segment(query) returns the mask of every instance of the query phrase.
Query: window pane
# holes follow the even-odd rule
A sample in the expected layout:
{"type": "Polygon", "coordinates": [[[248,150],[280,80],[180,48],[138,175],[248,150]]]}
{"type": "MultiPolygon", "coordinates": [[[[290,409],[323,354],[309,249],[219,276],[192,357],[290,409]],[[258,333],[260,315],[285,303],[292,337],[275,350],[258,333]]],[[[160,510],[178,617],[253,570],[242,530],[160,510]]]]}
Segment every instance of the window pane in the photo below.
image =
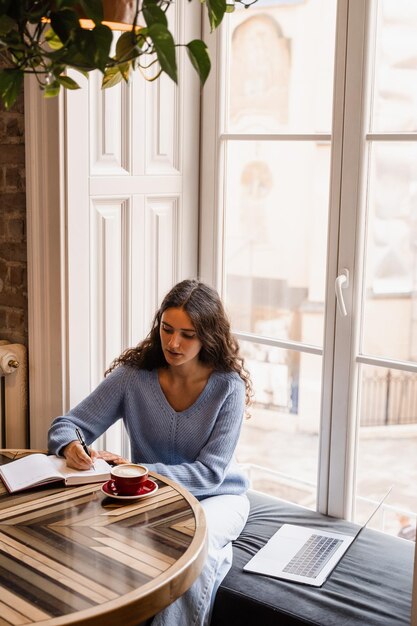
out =
{"type": "Polygon", "coordinates": [[[380,499],[389,488],[393,487],[387,507],[383,507],[382,513],[378,513],[372,525],[392,534],[404,536],[406,532],[405,528],[410,524],[415,527],[417,508],[417,494],[415,488],[417,477],[416,452],[417,446],[417,374],[362,365],[360,369],[360,386],[361,392],[359,438],[357,462],[357,482],[355,519],[363,523],[373,510],[373,502],[380,499]]]}
{"type": "Polygon", "coordinates": [[[229,16],[229,73],[227,81],[229,88],[227,130],[231,132],[284,132],[292,130],[308,132],[330,132],[331,126],[336,1],[332,0],[295,0],[291,2],[258,0],[247,12],[239,8],[229,16]]]}
{"type": "Polygon", "coordinates": [[[226,299],[234,329],[282,339],[291,339],[322,346],[323,332],[326,264],[330,145],[310,142],[229,142],[227,147],[225,185],[226,189],[225,269],[226,281],[226,299]]]}
{"type": "Polygon", "coordinates": [[[321,380],[321,357],[242,341],[240,343],[247,367],[251,374],[255,394],[254,403],[250,408],[251,417],[244,422],[237,452],[239,462],[248,464],[252,488],[313,508],[315,507],[318,451],[321,380]]]}
{"type": "Polygon", "coordinates": [[[366,354],[400,360],[417,360],[417,154],[417,143],[388,143],[384,142],[372,145],[370,161],[366,267],[366,291],[364,303],[363,349],[366,354]]]}
{"type": "Polygon", "coordinates": [[[371,129],[375,132],[389,131],[394,132],[417,131],[417,2],[413,0],[379,0],[377,18],[376,58],[373,91],[373,100],[371,129]]]}

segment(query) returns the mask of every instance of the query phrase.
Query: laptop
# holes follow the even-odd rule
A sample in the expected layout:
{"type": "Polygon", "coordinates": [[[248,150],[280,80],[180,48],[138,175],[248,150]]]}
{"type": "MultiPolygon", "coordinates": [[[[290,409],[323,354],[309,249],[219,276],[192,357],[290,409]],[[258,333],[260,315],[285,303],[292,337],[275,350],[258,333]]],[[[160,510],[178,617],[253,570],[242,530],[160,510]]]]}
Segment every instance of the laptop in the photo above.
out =
{"type": "Polygon", "coordinates": [[[347,535],[333,531],[328,531],[290,524],[284,524],[244,567],[243,570],[318,587],[322,585],[361,532],[368,524],[391,492],[391,487],[365,522],[353,536],[347,535]]]}

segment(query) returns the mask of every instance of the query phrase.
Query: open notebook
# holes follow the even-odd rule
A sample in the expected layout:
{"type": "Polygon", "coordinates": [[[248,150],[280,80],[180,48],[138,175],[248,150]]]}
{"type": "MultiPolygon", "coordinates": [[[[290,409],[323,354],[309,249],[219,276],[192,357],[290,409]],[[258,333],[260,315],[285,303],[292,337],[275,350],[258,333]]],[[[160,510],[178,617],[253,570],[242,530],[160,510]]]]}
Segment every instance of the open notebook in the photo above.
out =
{"type": "Polygon", "coordinates": [[[370,521],[390,493],[391,487],[378,504],[363,526],[359,527],[355,535],[351,536],[332,531],[328,531],[289,524],[284,524],[244,567],[245,571],[258,573],[314,586],[321,586],[336,566],[351,545],[370,521]]]}
{"type": "Polygon", "coordinates": [[[94,461],[94,468],[89,470],[77,470],[68,467],[64,458],[53,455],[49,455],[38,453],[34,453],[10,462],[0,467],[0,476],[7,488],[11,493],[53,482],[60,481],[69,486],[74,485],[81,485],[89,483],[104,482],[110,478],[111,467],[104,459],[99,458],[94,461]]]}

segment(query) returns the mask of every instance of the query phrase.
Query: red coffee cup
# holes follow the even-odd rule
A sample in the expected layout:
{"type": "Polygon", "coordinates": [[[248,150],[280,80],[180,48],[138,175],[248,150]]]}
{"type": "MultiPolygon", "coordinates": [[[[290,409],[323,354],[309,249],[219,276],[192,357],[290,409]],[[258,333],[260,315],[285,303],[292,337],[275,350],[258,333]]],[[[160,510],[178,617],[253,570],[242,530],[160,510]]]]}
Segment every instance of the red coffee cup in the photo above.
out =
{"type": "Polygon", "coordinates": [[[111,472],[111,477],[114,483],[115,488],[120,495],[133,495],[137,493],[148,478],[148,468],[143,465],[130,463],[128,464],[123,464],[112,467],[111,472]]]}

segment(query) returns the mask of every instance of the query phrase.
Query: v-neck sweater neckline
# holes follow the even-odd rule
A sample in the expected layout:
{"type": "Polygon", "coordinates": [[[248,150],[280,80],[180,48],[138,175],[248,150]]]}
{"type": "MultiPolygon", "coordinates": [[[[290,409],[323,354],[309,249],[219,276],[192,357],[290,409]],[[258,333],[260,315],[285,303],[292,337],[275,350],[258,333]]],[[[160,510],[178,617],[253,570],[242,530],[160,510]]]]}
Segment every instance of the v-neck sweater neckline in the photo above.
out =
{"type": "Polygon", "coordinates": [[[155,392],[166,408],[172,413],[179,415],[186,415],[192,411],[194,412],[198,410],[201,404],[210,392],[215,382],[215,371],[212,372],[209,377],[206,384],[194,402],[188,407],[182,411],[176,411],[169,402],[165,395],[159,380],[158,371],[157,369],[151,371],[153,375],[151,378],[155,392]]]}

